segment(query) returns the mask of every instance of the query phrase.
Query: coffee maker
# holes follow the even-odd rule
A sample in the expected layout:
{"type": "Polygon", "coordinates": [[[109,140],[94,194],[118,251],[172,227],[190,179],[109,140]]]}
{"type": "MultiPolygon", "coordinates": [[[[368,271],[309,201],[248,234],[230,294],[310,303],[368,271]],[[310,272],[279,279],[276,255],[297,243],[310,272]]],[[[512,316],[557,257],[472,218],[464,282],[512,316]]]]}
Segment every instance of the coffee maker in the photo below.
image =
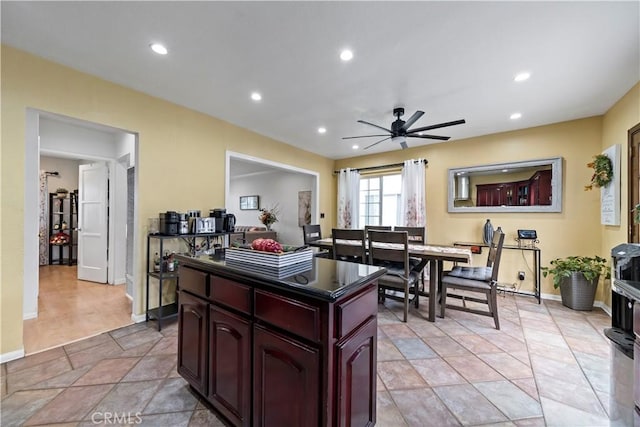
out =
{"type": "Polygon", "coordinates": [[[231,214],[228,214],[224,208],[210,209],[210,217],[213,217],[215,222],[214,228],[214,232],[216,233],[233,232],[235,229],[235,215],[231,214]]]}
{"type": "Polygon", "coordinates": [[[225,231],[225,220],[227,215],[226,213],[226,209],[222,208],[218,208],[214,209],[210,209],[209,216],[214,218],[215,225],[214,226],[214,233],[221,233],[225,231]]]}

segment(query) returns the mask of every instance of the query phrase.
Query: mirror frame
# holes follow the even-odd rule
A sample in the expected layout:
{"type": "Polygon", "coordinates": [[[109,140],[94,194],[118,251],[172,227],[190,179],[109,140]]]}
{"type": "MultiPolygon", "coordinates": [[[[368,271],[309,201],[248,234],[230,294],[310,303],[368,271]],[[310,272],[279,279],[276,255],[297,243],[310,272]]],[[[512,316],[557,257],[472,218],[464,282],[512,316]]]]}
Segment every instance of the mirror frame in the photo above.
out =
{"type": "Polygon", "coordinates": [[[519,212],[562,212],[562,184],[563,180],[562,165],[563,161],[562,157],[556,157],[543,159],[505,163],[500,163],[477,166],[456,168],[452,168],[448,170],[448,212],[453,213],[472,213],[519,212]],[[551,181],[552,191],[552,205],[523,206],[490,206],[454,207],[455,193],[455,178],[459,172],[464,172],[468,173],[527,167],[534,167],[544,165],[552,165],[552,177],[551,181]]]}

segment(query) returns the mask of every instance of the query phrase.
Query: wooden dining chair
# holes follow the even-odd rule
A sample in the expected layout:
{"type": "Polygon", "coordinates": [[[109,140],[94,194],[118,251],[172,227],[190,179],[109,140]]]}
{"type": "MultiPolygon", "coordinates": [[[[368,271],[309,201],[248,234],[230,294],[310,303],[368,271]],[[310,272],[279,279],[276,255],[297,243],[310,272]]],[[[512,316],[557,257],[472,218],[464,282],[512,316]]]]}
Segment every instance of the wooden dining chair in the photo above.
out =
{"type": "Polygon", "coordinates": [[[370,230],[386,231],[390,231],[392,230],[392,226],[387,226],[369,225],[365,225],[364,232],[365,230],[365,236],[368,236],[369,229],[370,230]]]}
{"type": "MultiPolygon", "coordinates": [[[[408,235],[409,244],[426,244],[426,227],[412,226],[396,226],[392,229],[395,231],[406,231],[408,235]]],[[[422,264],[422,260],[420,258],[410,257],[410,262],[414,270],[420,273],[420,279],[422,290],[424,290],[425,269],[429,267],[427,266],[417,269],[422,264]]],[[[416,307],[418,307],[418,298],[415,298],[416,307]]]]}
{"type": "Polygon", "coordinates": [[[419,279],[419,274],[413,271],[409,262],[408,239],[408,235],[406,231],[386,231],[370,230],[368,237],[368,250],[369,264],[385,267],[387,269],[387,273],[378,279],[379,287],[385,298],[398,299],[404,303],[404,310],[403,321],[406,322],[408,317],[408,311],[411,291],[417,292],[417,283],[419,279]],[[403,296],[400,299],[392,295],[385,295],[388,289],[402,292],[403,296]]]}
{"type": "MultiPolygon", "coordinates": [[[[307,245],[312,242],[316,240],[320,240],[322,238],[321,227],[319,224],[304,224],[303,227],[303,241],[305,245],[307,245]]],[[[319,250],[313,254],[315,257],[326,258],[330,258],[330,251],[326,250],[319,250]]]]}
{"type": "Polygon", "coordinates": [[[332,231],[332,249],[333,259],[359,263],[366,264],[367,262],[366,251],[365,232],[361,229],[338,229],[334,228],[332,231]]]}
{"type": "Polygon", "coordinates": [[[474,267],[456,266],[450,271],[444,274],[441,281],[442,286],[441,303],[441,317],[445,317],[445,308],[464,311],[487,316],[493,317],[496,329],[500,330],[497,301],[497,286],[498,272],[505,234],[499,228],[494,233],[489,249],[486,267],[474,267]],[[481,303],[488,305],[488,310],[486,311],[467,306],[466,301],[481,303]],[[447,298],[456,298],[462,300],[462,305],[447,305],[447,298]],[[463,295],[447,293],[454,288],[464,291],[463,295]],[[466,293],[483,293],[485,298],[469,296],[466,293]]]}

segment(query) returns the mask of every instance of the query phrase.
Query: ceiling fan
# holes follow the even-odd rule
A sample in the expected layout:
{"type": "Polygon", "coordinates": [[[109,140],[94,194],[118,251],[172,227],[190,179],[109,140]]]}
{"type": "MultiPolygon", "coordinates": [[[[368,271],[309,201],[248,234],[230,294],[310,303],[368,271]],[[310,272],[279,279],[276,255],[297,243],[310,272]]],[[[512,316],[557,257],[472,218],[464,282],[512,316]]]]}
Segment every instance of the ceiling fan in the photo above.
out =
{"type": "Polygon", "coordinates": [[[397,118],[391,125],[391,130],[363,120],[358,120],[358,122],[378,128],[388,133],[388,134],[365,135],[361,136],[344,137],[341,139],[349,139],[375,137],[379,137],[383,136],[386,137],[364,148],[367,149],[389,139],[393,142],[399,143],[403,150],[409,147],[406,142],[406,137],[412,137],[428,139],[445,140],[449,140],[451,137],[423,134],[422,132],[434,129],[466,123],[464,119],[417,128],[409,129],[425,112],[418,110],[405,122],[399,118],[404,114],[404,108],[398,107],[393,109],[393,113],[397,118]]]}

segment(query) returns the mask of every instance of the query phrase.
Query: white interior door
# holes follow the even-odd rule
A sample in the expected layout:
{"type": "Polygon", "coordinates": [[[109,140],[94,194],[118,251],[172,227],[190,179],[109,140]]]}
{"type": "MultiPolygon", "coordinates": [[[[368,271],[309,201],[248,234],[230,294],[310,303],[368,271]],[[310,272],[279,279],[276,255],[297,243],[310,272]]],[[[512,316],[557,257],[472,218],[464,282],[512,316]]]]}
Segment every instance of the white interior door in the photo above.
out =
{"type": "Polygon", "coordinates": [[[102,283],[107,283],[107,272],[108,222],[107,218],[108,168],[105,162],[98,162],[79,166],[78,221],[78,279],[102,283]]]}

